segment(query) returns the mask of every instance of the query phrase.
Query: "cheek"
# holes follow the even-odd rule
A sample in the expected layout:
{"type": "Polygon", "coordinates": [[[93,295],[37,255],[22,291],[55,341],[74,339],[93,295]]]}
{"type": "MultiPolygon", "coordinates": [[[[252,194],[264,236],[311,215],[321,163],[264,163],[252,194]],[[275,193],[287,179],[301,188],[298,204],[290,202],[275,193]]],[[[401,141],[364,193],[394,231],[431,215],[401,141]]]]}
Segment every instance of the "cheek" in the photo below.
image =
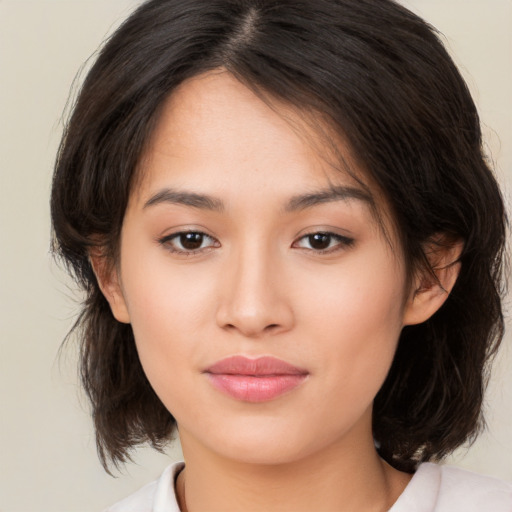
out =
{"type": "Polygon", "coordinates": [[[184,377],[184,361],[195,361],[205,338],[205,326],[211,322],[211,307],[215,285],[213,281],[198,276],[197,270],[193,271],[184,266],[170,266],[165,253],[155,255],[154,250],[142,255],[140,250],[137,257],[126,256],[122,262],[122,274],[123,290],[141,363],[148,378],[158,395],[162,398],[167,389],[172,389],[175,379],[184,377]]]}
{"type": "Polygon", "coordinates": [[[318,366],[325,365],[330,387],[336,390],[335,395],[349,402],[360,401],[362,406],[368,405],[380,388],[391,366],[402,327],[403,304],[403,292],[405,285],[405,278],[402,271],[396,268],[395,259],[386,256],[386,252],[371,251],[371,257],[359,259],[328,280],[321,280],[323,285],[320,291],[318,279],[310,279],[308,299],[303,305],[304,311],[308,311],[309,323],[309,337],[316,340],[316,348],[310,357],[318,359],[318,366]]]}
{"type": "Polygon", "coordinates": [[[346,340],[357,339],[359,345],[362,337],[367,337],[368,341],[382,336],[385,341],[387,331],[400,332],[402,324],[403,307],[402,307],[405,284],[405,276],[392,256],[387,255],[384,249],[370,249],[352,259],[347,258],[347,263],[332,273],[331,269],[323,270],[324,274],[317,271],[311,272],[299,293],[303,299],[302,309],[310,312],[310,318],[319,318],[318,326],[336,331],[346,340]]]}
{"type": "MultiPolygon", "coordinates": [[[[196,328],[195,322],[203,318],[207,302],[212,300],[211,295],[214,288],[214,272],[205,265],[200,266],[187,264],[186,260],[179,264],[172,260],[164,248],[154,246],[156,242],[137,245],[132,252],[126,250],[122,259],[121,274],[124,294],[133,327],[141,331],[149,330],[156,334],[161,331],[162,335],[178,334],[184,330],[196,328]]],[[[127,237],[126,246],[134,246],[135,242],[127,237]]]]}

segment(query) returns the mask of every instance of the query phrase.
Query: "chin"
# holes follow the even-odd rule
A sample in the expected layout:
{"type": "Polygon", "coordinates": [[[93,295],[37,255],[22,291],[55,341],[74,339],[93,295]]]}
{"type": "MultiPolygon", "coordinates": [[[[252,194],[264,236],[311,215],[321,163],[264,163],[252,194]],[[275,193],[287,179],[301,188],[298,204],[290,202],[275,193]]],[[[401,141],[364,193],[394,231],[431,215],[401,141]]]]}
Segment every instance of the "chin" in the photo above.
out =
{"type": "Polygon", "coordinates": [[[300,425],[300,422],[281,422],[267,418],[259,418],[251,420],[249,425],[243,425],[235,422],[225,428],[218,428],[216,436],[208,439],[209,447],[219,455],[228,459],[242,463],[260,465],[280,465],[292,463],[302,459],[306,459],[336,441],[325,437],[322,432],[316,432],[309,426],[300,425]]]}
{"type": "Polygon", "coordinates": [[[224,446],[223,453],[218,453],[224,457],[239,463],[263,466],[273,466],[291,464],[309,455],[303,447],[291,446],[284,446],[277,444],[268,444],[248,445],[244,443],[230,446],[224,446]]]}

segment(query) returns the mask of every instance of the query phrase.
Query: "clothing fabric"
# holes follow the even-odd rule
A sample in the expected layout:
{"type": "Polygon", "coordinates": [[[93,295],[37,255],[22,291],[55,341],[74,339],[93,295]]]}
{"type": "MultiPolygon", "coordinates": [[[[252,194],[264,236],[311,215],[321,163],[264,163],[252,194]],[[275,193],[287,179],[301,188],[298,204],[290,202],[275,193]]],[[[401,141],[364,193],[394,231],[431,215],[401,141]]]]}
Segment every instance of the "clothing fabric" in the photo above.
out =
{"type": "MultiPolygon", "coordinates": [[[[425,463],[420,466],[408,485],[388,512],[512,512],[512,484],[457,468],[429,463],[425,463]]],[[[175,479],[184,466],[183,461],[167,467],[158,480],[147,485],[134,494],[110,507],[104,512],[180,512],[175,495],[175,479]]],[[[322,512],[321,504],[316,512],[322,512]]]]}

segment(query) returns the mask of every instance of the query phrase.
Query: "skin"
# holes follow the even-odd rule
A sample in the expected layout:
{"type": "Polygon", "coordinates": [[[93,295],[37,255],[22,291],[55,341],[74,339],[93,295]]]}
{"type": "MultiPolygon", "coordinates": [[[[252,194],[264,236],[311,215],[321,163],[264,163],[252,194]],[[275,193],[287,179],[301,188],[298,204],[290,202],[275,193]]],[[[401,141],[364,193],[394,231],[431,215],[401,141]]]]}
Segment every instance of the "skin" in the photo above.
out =
{"type": "MultiPolygon", "coordinates": [[[[371,425],[372,403],[388,372],[403,325],[426,320],[443,302],[447,293],[419,278],[408,286],[401,252],[384,202],[377,204],[391,239],[386,239],[359,184],[344,171],[334,169],[318,150],[321,145],[301,120],[284,107],[272,108],[222,69],[185,82],[166,102],[141,165],[139,181],[129,201],[122,230],[120,260],[113,272],[102,271],[100,260],[92,258],[104,292],[118,321],[132,323],[141,363],[153,388],[177,421],[186,464],[176,486],[182,511],[266,510],[384,511],[389,509],[411,478],[382,462],[374,448],[371,425]],[[220,359],[234,355],[276,357],[307,370],[308,376],[298,387],[270,401],[252,403],[233,399],[213,388],[203,370],[220,359]],[[352,191],[344,195],[305,202],[303,196],[334,187],[352,191]],[[176,233],[194,231],[199,248],[191,250],[176,233]],[[333,233],[323,239],[328,249],[320,251],[309,234],[333,233]]],[[[451,289],[457,269],[439,275],[445,291],[451,289]]],[[[342,153],[354,172],[365,179],[342,141],[342,153]]]]}

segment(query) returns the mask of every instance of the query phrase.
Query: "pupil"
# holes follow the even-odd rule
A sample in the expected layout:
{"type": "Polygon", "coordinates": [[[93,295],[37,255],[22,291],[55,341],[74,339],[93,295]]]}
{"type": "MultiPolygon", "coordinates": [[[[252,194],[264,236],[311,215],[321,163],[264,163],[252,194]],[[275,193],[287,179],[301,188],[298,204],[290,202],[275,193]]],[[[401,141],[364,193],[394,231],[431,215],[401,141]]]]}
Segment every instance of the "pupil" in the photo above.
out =
{"type": "Polygon", "coordinates": [[[316,233],[318,234],[310,235],[309,238],[309,242],[312,248],[316,249],[321,250],[328,248],[331,240],[330,239],[330,235],[326,234],[316,233]]]}
{"type": "Polygon", "coordinates": [[[180,242],[183,248],[190,250],[194,250],[200,248],[202,244],[203,240],[203,235],[199,233],[186,233],[181,235],[180,236],[180,242]]]}

